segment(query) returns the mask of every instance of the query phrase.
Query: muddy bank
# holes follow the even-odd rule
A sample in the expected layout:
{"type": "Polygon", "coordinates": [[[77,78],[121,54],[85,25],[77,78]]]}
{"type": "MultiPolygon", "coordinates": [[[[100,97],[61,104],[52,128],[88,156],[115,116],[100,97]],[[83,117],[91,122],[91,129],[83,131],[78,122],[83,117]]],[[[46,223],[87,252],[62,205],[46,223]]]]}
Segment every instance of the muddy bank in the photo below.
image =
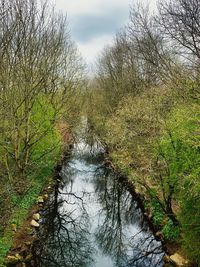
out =
{"type": "Polygon", "coordinates": [[[56,170],[55,184],[51,188],[47,188],[41,195],[37,204],[30,213],[27,222],[22,229],[29,229],[34,215],[39,213],[41,217],[31,229],[32,232],[25,234],[23,240],[23,230],[18,236],[11,252],[11,254],[17,262],[16,266],[20,267],[31,266],[37,267],[54,266],[74,266],[69,259],[69,254],[80,267],[82,263],[91,264],[85,260],[94,260],[97,266],[115,266],[115,258],[118,253],[119,260],[128,266],[146,266],[150,267],[159,266],[164,266],[163,255],[167,262],[166,266],[184,266],[178,265],[177,258],[180,264],[180,258],[175,255],[174,260],[165,255],[166,251],[170,254],[174,253],[173,251],[169,253],[167,249],[166,243],[161,235],[158,235],[158,230],[152,222],[150,215],[145,209],[142,194],[136,191],[133,184],[129,182],[127,178],[118,173],[103,157],[96,157],[96,155],[84,150],[83,144],[80,144],[81,152],[74,151],[71,158],[69,152],[66,160],[59,164],[56,170]],[[121,252],[117,252],[115,247],[124,247],[127,241],[131,243],[128,246],[130,251],[134,251],[132,257],[129,252],[123,252],[126,258],[123,258],[121,252]],[[73,217],[74,210],[76,216],[73,217]],[[47,194],[50,198],[46,199],[47,194]],[[41,224],[38,228],[37,223],[41,224]],[[99,214],[103,214],[99,218],[99,214]],[[92,233],[88,232],[92,229],[92,233]]]}
{"type": "Polygon", "coordinates": [[[112,169],[117,175],[119,179],[127,188],[127,189],[131,194],[137,201],[143,213],[143,215],[155,237],[156,240],[161,242],[162,244],[162,248],[165,253],[164,260],[164,267],[174,267],[172,266],[179,267],[197,267],[196,265],[191,262],[189,262],[187,258],[186,259],[185,254],[181,246],[180,240],[175,240],[169,241],[171,240],[166,240],[163,235],[159,226],[154,224],[152,212],[149,208],[145,208],[145,199],[146,197],[144,193],[140,189],[136,188],[133,182],[128,179],[128,177],[122,174],[119,169],[114,166],[112,160],[110,160],[108,151],[107,153],[106,151],[106,158],[107,158],[104,163],[106,167],[112,169]]]}
{"type": "Polygon", "coordinates": [[[33,255],[32,266],[43,267],[49,266],[53,267],[90,266],[96,267],[103,266],[109,267],[120,266],[134,266],[147,267],[163,266],[163,252],[161,242],[155,239],[138,201],[128,188],[128,184],[114,172],[105,166],[103,155],[85,144],[84,142],[78,143],[73,151],[72,156],[68,164],[63,164],[61,172],[62,180],[58,188],[51,197],[49,209],[47,209],[45,217],[46,221],[45,226],[39,230],[40,239],[36,240],[33,249],[33,255]]]}
{"type": "MultiPolygon", "coordinates": [[[[26,267],[30,266],[30,264],[32,257],[32,247],[34,243],[38,238],[38,234],[39,228],[43,227],[44,225],[43,215],[47,204],[51,195],[58,187],[61,180],[59,173],[64,162],[68,162],[70,158],[73,147],[73,143],[67,143],[66,141],[65,134],[63,140],[66,142],[63,146],[63,151],[64,151],[60,160],[56,165],[55,170],[54,168],[54,173],[48,183],[35,200],[35,204],[29,209],[27,217],[24,220],[23,224],[19,228],[14,224],[11,225],[11,229],[14,235],[13,239],[12,246],[5,260],[5,265],[8,266],[26,267]]],[[[68,138],[67,141],[72,141],[72,136],[69,140],[68,138]]]]}

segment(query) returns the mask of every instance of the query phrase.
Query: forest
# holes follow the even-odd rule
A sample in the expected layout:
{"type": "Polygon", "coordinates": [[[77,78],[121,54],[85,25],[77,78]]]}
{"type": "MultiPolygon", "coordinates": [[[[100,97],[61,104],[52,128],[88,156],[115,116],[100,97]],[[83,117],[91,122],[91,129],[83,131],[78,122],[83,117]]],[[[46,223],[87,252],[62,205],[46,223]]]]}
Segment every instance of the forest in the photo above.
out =
{"type": "Polygon", "coordinates": [[[61,14],[57,14],[51,5],[46,1],[40,3],[34,0],[22,1],[14,0],[0,1],[0,119],[0,214],[0,267],[12,243],[13,232],[12,227],[17,228],[26,216],[28,210],[34,202],[42,189],[48,182],[64,148],[61,139],[63,129],[70,133],[72,129],[72,120],[74,127],[81,105],[81,89],[85,80],[83,63],[68,31],[66,17],[61,14]]]}
{"type": "Polygon", "coordinates": [[[51,181],[56,165],[74,138],[76,129],[83,117],[87,119],[87,132],[84,136],[91,145],[97,141],[105,150],[105,160],[121,175],[127,177],[142,200],[148,216],[158,230],[160,238],[168,244],[175,244],[194,266],[200,266],[200,139],[200,111],[199,107],[200,91],[200,0],[157,1],[157,10],[153,13],[148,5],[143,5],[135,1],[131,4],[129,21],[121,30],[117,32],[112,44],[105,46],[96,63],[94,76],[87,75],[87,68],[68,29],[68,22],[66,16],[56,12],[49,1],[21,0],[0,0],[0,7],[0,216],[0,266],[4,266],[3,262],[11,246],[14,233],[13,228],[18,228],[26,217],[29,210],[44,187],[51,181]],[[67,133],[71,137],[63,142],[63,136],[67,133]]]}

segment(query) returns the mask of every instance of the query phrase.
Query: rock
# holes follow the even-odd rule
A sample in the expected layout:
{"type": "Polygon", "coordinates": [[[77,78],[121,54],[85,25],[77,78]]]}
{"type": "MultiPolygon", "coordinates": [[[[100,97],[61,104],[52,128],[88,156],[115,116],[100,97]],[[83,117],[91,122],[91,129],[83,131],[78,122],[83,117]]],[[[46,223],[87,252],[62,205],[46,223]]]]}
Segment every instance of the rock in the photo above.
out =
{"type": "Polygon", "coordinates": [[[33,235],[35,231],[34,230],[33,228],[27,227],[26,230],[28,235],[33,235]]]}
{"type": "Polygon", "coordinates": [[[21,262],[23,259],[23,257],[17,253],[16,255],[15,253],[15,256],[18,260],[19,261],[21,262]]]}
{"type": "Polygon", "coordinates": [[[39,213],[35,213],[35,215],[34,213],[32,218],[36,221],[38,221],[40,218],[40,214],[39,213]]]}
{"type": "Polygon", "coordinates": [[[138,196],[140,193],[140,189],[139,188],[135,188],[135,192],[138,196]]]}
{"type": "Polygon", "coordinates": [[[40,204],[43,204],[44,202],[44,200],[42,196],[38,196],[37,202],[40,204]]]}
{"type": "Polygon", "coordinates": [[[163,233],[159,231],[157,233],[156,231],[155,237],[159,238],[160,239],[164,238],[163,237],[163,233]]]}
{"type": "Polygon", "coordinates": [[[41,218],[38,222],[40,224],[45,224],[46,223],[46,219],[45,218],[41,218]]]}
{"type": "Polygon", "coordinates": [[[31,226],[38,228],[40,226],[39,223],[34,220],[31,221],[31,226]]]}
{"type": "Polygon", "coordinates": [[[27,263],[30,262],[33,256],[32,254],[28,254],[25,259],[24,261],[27,263]]]}
{"type": "Polygon", "coordinates": [[[45,201],[48,199],[48,194],[44,194],[44,196],[43,197],[45,201]]]}
{"type": "Polygon", "coordinates": [[[169,263],[171,261],[170,256],[166,255],[163,257],[164,262],[169,263]]]}
{"type": "Polygon", "coordinates": [[[170,256],[170,260],[178,266],[178,267],[185,266],[187,265],[188,261],[179,254],[177,253],[174,254],[170,256]]]}
{"type": "Polygon", "coordinates": [[[150,212],[148,216],[148,217],[150,221],[153,217],[153,214],[150,212]]]}
{"type": "Polygon", "coordinates": [[[32,242],[30,241],[26,241],[25,244],[27,246],[31,246],[32,244],[32,242]]]}
{"type": "Polygon", "coordinates": [[[7,256],[6,261],[7,264],[9,265],[13,265],[18,263],[19,261],[19,259],[17,257],[13,256],[9,256],[11,255],[7,256]]]}

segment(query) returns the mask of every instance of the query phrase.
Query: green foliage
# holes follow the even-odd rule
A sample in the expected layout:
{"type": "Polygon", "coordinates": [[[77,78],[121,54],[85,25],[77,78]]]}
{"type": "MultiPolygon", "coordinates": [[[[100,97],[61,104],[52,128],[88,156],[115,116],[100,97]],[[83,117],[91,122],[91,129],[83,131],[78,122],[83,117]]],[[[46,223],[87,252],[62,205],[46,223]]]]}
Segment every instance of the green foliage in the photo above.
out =
{"type": "Polygon", "coordinates": [[[189,184],[188,182],[188,192],[185,191],[182,195],[183,198],[182,203],[182,208],[180,216],[180,220],[182,224],[182,237],[183,245],[187,254],[188,254],[190,258],[200,264],[200,226],[200,197],[199,182],[195,184],[190,182],[189,184]]]}
{"type": "MultiPolygon", "coordinates": [[[[11,231],[10,226],[13,223],[19,227],[23,221],[26,216],[29,209],[33,204],[35,200],[45,184],[46,184],[50,176],[57,161],[61,154],[61,138],[55,124],[51,121],[55,119],[55,115],[54,110],[52,106],[44,95],[40,95],[34,105],[33,108],[30,119],[31,123],[31,132],[34,133],[34,137],[32,141],[33,145],[31,148],[29,163],[29,167],[26,179],[26,193],[21,196],[17,194],[11,187],[10,194],[10,201],[12,209],[12,214],[9,220],[8,225],[4,232],[0,241],[0,267],[4,259],[12,243],[13,232],[11,231]]],[[[9,209],[8,202],[7,204],[7,209],[9,209]]]]}
{"type": "Polygon", "coordinates": [[[46,176],[48,175],[60,156],[61,152],[61,138],[55,124],[55,119],[58,114],[54,113],[56,112],[49,101],[44,95],[40,95],[35,103],[33,107],[31,119],[31,129],[35,134],[32,143],[34,144],[31,151],[31,171],[36,171],[37,169],[37,174],[41,173],[39,174],[46,176]]]}
{"type": "Polygon", "coordinates": [[[12,192],[10,198],[11,198],[11,202],[13,206],[18,205],[18,204],[20,200],[20,196],[18,195],[14,192],[12,192]]]}
{"type": "Polygon", "coordinates": [[[199,251],[200,230],[199,226],[200,216],[200,184],[199,180],[200,168],[199,146],[200,142],[199,125],[200,118],[199,105],[189,99],[189,101],[183,101],[174,93],[169,90],[162,92],[157,88],[136,96],[127,95],[119,102],[117,107],[111,113],[106,115],[101,109],[94,111],[97,113],[93,120],[93,126],[98,133],[101,140],[106,144],[109,149],[109,155],[114,163],[120,170],[137,184],[149,198],[149,206],[153,213],[153,221],[161,230],[165,239],[172,240],[182,239],[187,252],[191,259],[200,258],[199,251]],[[175,221],[173,222],[173,216],[179,219],[180,225],[176,225],[175,221]],[[178,208],[174,209],[175,202],[178,208]]]}
{"type": "Polygon", "coordinates": [[[104,138],[111,151],[111,155],[116,164],[122,169],[126,170],[128,165],[135,166],[134,170],[140,173],[140,169],[145,170],[150,170],[149,167],[154,156],[152,152],[163,125],[163,118],[165,115],[166,100],[171,98],[171,92],[167,90],[160,92],[155,88],[136,96],[130,96],[125,97],[120,101],[117,109],[106,121],[105,126],[105,132],[104,138]]]}
{"type": "Polygon", "coordinates": [[[147,199],[145,203],[145,208],[152,211],[153,221],[154,225],[155,225],[159,228],[162,233],[165,240],[178,240],[180,237],[180,230],[181,230],[179,225],[175,225],[172,220],[168,218],[161,207],[159,202],[154,198],[154,194],[155,194],[154,190],[152,190],[151,197],[152,198],[147,201],[147,199]]]}
{"type": "Polygon", "coordinates": [[[162,233],[163,233],[165,239],[170,240],[177,240],[180,236],[180,227],[173,224],[175,223],[171,222],[173,221],[169,219],[162,229],[162,233]]]}
{"type": "Polygon", "coordinates": [[[6,266],[4,265],[5,257],[11,246],[12,242],[12,232],[10,231],[9,233],[8,231],[4,238],[1,238],[0,241],[0,266],[2,267],[6,266]]]}
{"type": "MultiPolygon", "coordinates": [[[[199,106],[196,104],[186,104],[177,106],[170,114],[169,118],[166,123],[166,129],[162,137],[160,144],[161,153],[169,169],[169,174],[165,182],[166,188],[169,184],[175,186],[176,200],[179,201],[181,208],[179,215],[179,219],[182,226],[182,232],[183,242],[186,249],[187,253],[193,260],[200,259],[199,246],[200,248],[200,229],[199,225],[200,217],[200,183],[199,179],[200,175],[200,165],[199,146],[200,142],[199,125],[200,115],[199,106]]],[[[175,233],[176,238],[176,229],[171,231],[170,232],[171,225],[167,225],[163,230],[166,236],[170,237],[169,233],[175,233]]]]}
{"type": "Polygon", "coordinates": [[[165,216],[162,209],[161,208],[158,202],[153,199],[152,199],[150,204],[151,204],[153,211],[153,221],[155,225],[161,226],[165,217],[165,216]]]}
{"type": "Polygon", "coordinates": [[[152,199],[149,204],[153,211],[153,220],[154,224],[158,226],[160,228],[162,233],[163,233],[164,239],[169,240],[177,240],[180,236],[180,226],[174,225],[174,224],[172,220],[167,218],[159,204],[155,199],[152,199]]]}
{"type": "Polygon", "coordinates": [[[81,107],[77,108],[81,100],[80,91],[85,84],[83,63],[81,59],[67,29],[65,16],[56,13],[53,8],[48,2],[8,0],[0,3],[0,13],[5,15],[1,23],[1,44],[0,51],[1,55],[0,62],[0,143],[0,209],[1,213],[0,220],[0,237],[0,267],[3,259],[11,244],[13,234],[8,225],[14,223],[19,227],[25,217],[28,210],[43,187],[57,162],[62,150],[61,137],[57,128],[60,121],[68,122],[70,130],[80,118],[79,113],[81,107]],[[9,59],[12,54],[12,60],[9,59]]]}
{"type": "MultiPolygon", "coordinates": [[[[178,1],[177,4],[167,3],[161,4],[156,20],[149,12],[147,7],[133,5],[130,15],[130,23],[127,29],[118,34],[112,46],[105,49],[100,58],[98,68],[98,73],[94,89],[92,103],[88,112],[93,132],[106,147],[113,164],[122,172],[129,177],[139,191],[144,194],[150,209],[153,213],[153,222],[160,227],[165,238],[173,240],[181,237],[187,255],[200,266],[200,179],[200,120],[199,97],[199,56],[196,52],[196,48],[193,42],[187,46],[183,41],[188,30],[187,23],[188,10],[196,10],[196,4],[186,5],[186,1],[178,1]],[[178,45],[175,53],[163,41],[166,37],[156,25],[159,20],[162,25],[162,29],[168,37],[178,45]],[[185,57],[185,48],[190,50],[188,57],[192,64],[188,68],[181,56],[185,57]],[[168,21],[179,21],[181,26],[177,28],[168,21]],[[180,46],[184,48],[181,55],[180,46]],[[177,19],[180,14],[181,20],[177,19]]],[[[195,25],[191,25],[193,41],[197,38],[195,25]]],[[[194,15],[199,19],[199,9],[194,15]]],[[[189,20],[194,18],[189,16],[189,20]]]]}
{"type": "Polygon", "coordinates": [[[28,212],[30,208],[35,202],[39,193],[40,193],[47,181],[47,176],[46,179],[40,180],[42,179],[36,179],[38,180],[32,182],[29,189],[25,195],[24,195],[20,200],[18,196],[18,204],[14,209],[8,223],[8,225],[6,229],[4,229],[4,233],[2,237],[0,239],[0,266],[4,266],[3,264],[6,256],[12,244],[12,241],[14,233],[11,228],[11,224],[13,224],[13,223],[17,225],[17,227],[21,227],[20,226],[27,215],[28,212]]]}

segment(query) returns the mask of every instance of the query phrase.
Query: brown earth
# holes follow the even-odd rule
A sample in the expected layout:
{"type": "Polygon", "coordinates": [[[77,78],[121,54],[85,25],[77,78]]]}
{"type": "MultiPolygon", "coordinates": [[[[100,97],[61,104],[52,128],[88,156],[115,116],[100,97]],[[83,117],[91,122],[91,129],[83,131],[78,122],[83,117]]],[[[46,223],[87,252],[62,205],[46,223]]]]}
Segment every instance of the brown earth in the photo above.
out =
{"type": "Polygon", "coordinates": [[[47,196],[51,193],[54,188],[54,186],[52,185],[48,185],[48,187],[44,189],[40,195],[44,198],[44,202],[43,204],[39,203],[33,205],[31,209],[30,209],[26,218],[21,226],[17,230],[13,228],[13,231],[17,231],[16,232],[13,239],[13,244],[10,250],[8,257],[10,256],[19,257],[19,262],[14,266],[20,267],[24,267],[29,266],[28,264],[31,259],[31,250],[33,242],[36,241],[37,237],[37,230],[36,228],[31,226],[31,220],[33,219],[33,215],[42,211],[45,205],[46,200],[48,199],[47,196]]]}

